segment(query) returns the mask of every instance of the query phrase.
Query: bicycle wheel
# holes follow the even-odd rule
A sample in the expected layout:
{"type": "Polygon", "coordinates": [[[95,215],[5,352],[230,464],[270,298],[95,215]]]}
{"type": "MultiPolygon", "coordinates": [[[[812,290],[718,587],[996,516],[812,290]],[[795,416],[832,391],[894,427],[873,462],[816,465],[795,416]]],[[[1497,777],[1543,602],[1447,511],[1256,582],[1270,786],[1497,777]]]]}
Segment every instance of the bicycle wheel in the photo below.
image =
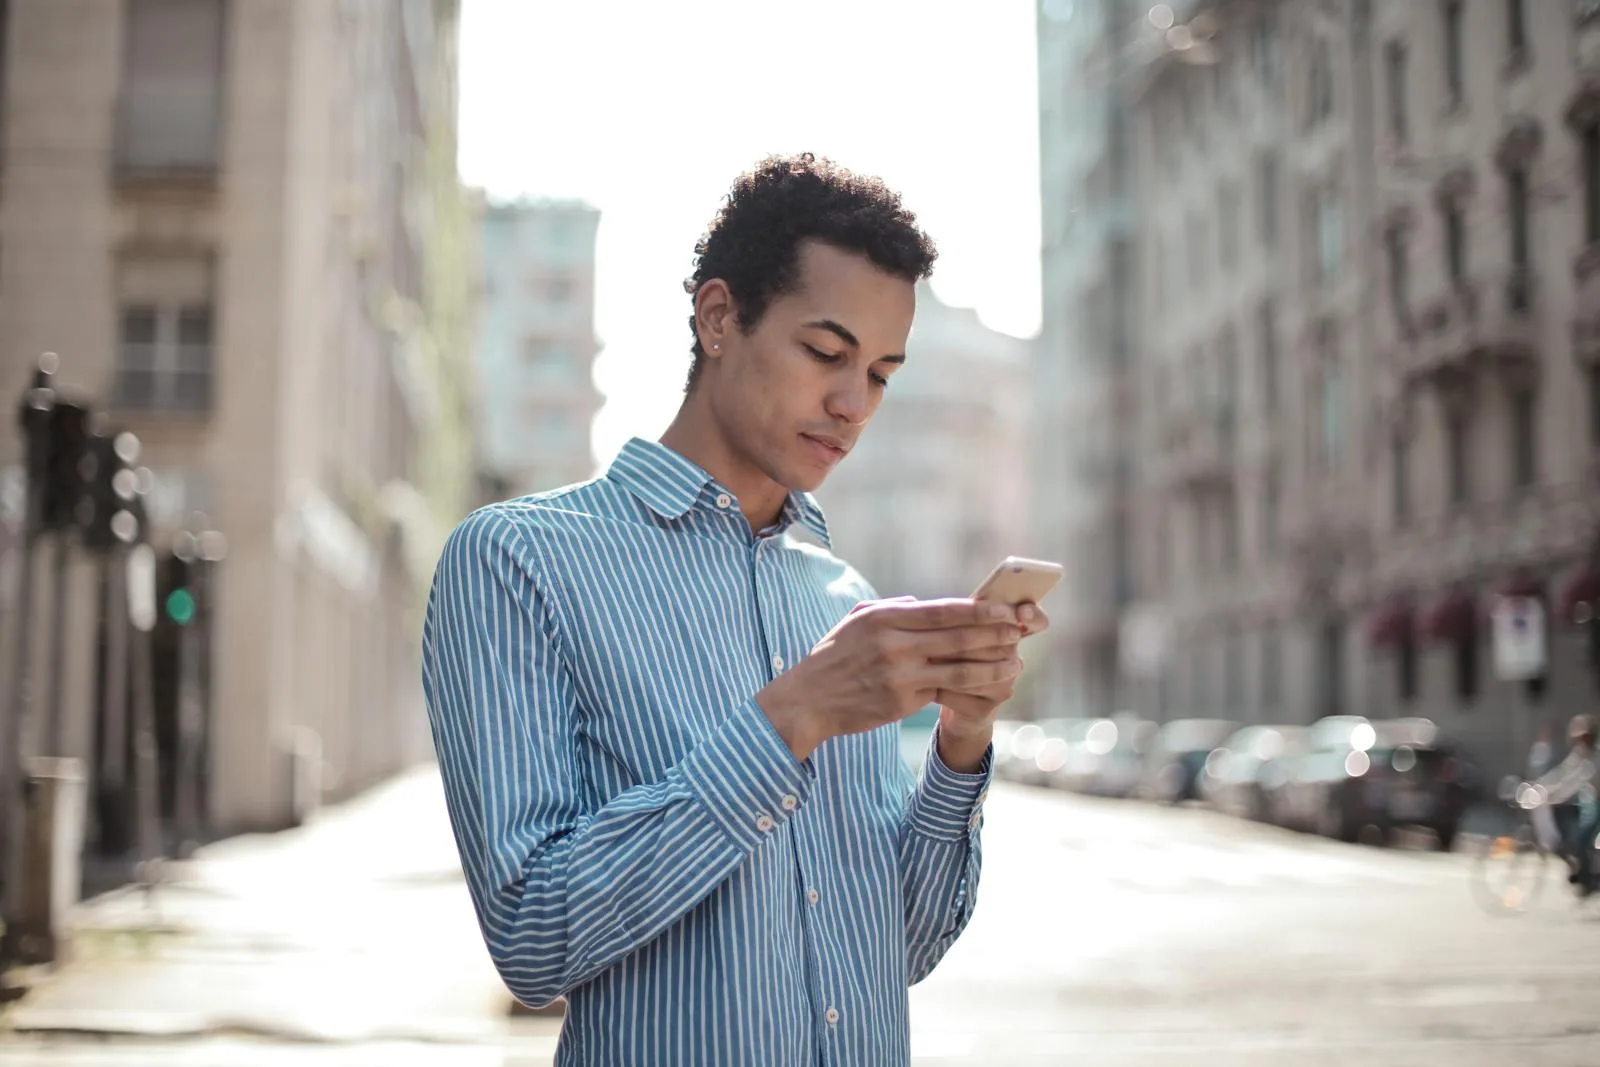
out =
{"type": "Polygon", "coordinates": [[[1502,915],[1521,914],[1533,906],[1539,897],[1553,857],[1537,844],[1531,825],[1523,825],[1513,833],[1490,838],[1473,863],[1472,885],[1475,899],[1491,914],[1502,915]]]}

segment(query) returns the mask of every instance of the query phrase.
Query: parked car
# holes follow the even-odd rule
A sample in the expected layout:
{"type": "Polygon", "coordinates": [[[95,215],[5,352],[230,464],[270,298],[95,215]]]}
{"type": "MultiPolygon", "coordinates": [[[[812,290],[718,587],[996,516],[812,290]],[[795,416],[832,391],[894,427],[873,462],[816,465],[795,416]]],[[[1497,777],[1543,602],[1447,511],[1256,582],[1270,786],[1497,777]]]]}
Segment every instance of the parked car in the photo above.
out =
{"type": "Polygon", "coordinates": [[[1198,798],[1198,784],[1201,772],[1210,753],[1240,729],[1240,724],[1232,720],[1193,718],[1170,721],[1159,729],[1139,787],[1139,796],[1164,803],[1177,803],[1198,798]]]}
{"type": "Polygon", "coordinates": [[[1426,719],[1369,720],[1345,715],[1334,721],[1322,720],[1310,729],[1314,745],[1296,759],[1276,798],[1277,822],[1347,841],[1357,841],[1368,828],[1387,840],[1398,826],[1416,826],[1432,831],[1441,849],[1451,849],[1463,814],[1476,788],[1477,771],[1447,742],[1441,739],[1436,724],[1426,719]]]}
{"type": "Polygon", "coordinates": [[[1158,725],[1130,713],[1120,713],[1110,718],[1089,720],[1069,738],[1066,762],[1055,778],[1055,783],[1076,792],[1105,797],[1127,797],[1134,794],[1142,779],[1145,762],[1153,746],[1158,725]]]}
{"type": "Polygon", "coordinates": [[[1271,812],[1270,794],[1274,780],[1271,770],[1305,751],[1308,731],[1304,726],[1282,725],[1255,725],[1239,730],[1209,754],[1203,767],[1199,783],[1200,798],[1220,811],[1240,817],[1270,822],[1271,812]]]}
{"type": "Polygon", "coordinates": [[[1066,738],[1084,719],[1052,719],[1020,725],[1010,740],[1010,758],[1008,762],[1008,776],[1010,780],[1025,784],[1048,785],[1051,775],[1064,764],[1067,751],[1066,738]]]}

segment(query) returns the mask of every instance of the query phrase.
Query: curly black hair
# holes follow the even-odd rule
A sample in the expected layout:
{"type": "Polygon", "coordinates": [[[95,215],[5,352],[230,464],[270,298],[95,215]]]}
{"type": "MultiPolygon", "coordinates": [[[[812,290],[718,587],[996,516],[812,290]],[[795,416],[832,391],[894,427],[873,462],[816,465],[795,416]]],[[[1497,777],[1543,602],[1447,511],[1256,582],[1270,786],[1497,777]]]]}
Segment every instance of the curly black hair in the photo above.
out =
{"type": "MultiPolygon", "coordinates": [[[[724,280],[738,306],[737,325],[746,333],[754,328],[774,297],[793,290],[797,280],[799,245],[812,238],[842,250],[863,255],[881,270],[914,283],[930,276],[938,251],[897,194],[877,178],[855,174],[829,160],[807,153],[791,156],[768,156],[739,178],[696,246],[693,273],[683,284],[692,297],[712,278],[724,280]]],[[[693,360],[685,390],[692,390],[706,357],[690,314],[693,360]]]]}

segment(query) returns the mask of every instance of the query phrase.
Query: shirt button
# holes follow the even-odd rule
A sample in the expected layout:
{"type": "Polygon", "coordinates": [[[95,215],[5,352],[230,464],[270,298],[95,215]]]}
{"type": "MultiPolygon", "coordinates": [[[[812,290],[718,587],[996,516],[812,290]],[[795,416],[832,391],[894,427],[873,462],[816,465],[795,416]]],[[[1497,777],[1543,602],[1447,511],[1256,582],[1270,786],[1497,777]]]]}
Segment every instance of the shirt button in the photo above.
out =
{"type": "Polygon", "coordinates": [[[825,1011],[825,1019],[830,1026],[837,1024],[839,1020],[839,1013],[836,1008],[830,1007],[825,1011]]]}
{"type": "Polygon", "coordinates": [[[780,803],[783,808],[788,811],[794,811],[798,804],[798,800],[796,796],[792,794],[788,794],[783,796],[780,803]]]}
{"type": "Polygon", "coordinates": [[[758,815],[755,825],[759,832],[765,833],[769,832],[774,828],[775,824],[772,818],[764,812],[758,815]]]}
{"type": "Polygon", "coordinates": [[[819,891],[814,888],[811,888],[806,891],[806,899],[810,905],[815,906],[819,903],[820,897],[819,891]]]}
{"type": "Polygon", "coordinates": [[[718,509],[726,509],[730,507],[732,502],[731,498],[727,493],[717,495],[715,502],[718,509]]]}
{"type": "Polygon", "coordinates": [[[780,671],[784,669],[785,663],[784,658],[780,655],[775,655],[772,659],[772,664],[774,669],[780,671]]]}

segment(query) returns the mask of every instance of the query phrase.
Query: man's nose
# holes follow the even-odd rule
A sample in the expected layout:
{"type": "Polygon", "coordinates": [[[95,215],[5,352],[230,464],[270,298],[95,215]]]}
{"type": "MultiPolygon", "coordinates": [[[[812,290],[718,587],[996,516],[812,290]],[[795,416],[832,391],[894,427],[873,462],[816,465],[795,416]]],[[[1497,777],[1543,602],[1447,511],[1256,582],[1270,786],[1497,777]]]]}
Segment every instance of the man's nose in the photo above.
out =
{"type": "Polygon", "coordinates": [[[855,381],[852,377],[851,381],[838,383],[828,394],[825,407],[829,415],[852,425],[860,425],[865,421],[870,411],[870,396],[865,383],[855,381]]]}

